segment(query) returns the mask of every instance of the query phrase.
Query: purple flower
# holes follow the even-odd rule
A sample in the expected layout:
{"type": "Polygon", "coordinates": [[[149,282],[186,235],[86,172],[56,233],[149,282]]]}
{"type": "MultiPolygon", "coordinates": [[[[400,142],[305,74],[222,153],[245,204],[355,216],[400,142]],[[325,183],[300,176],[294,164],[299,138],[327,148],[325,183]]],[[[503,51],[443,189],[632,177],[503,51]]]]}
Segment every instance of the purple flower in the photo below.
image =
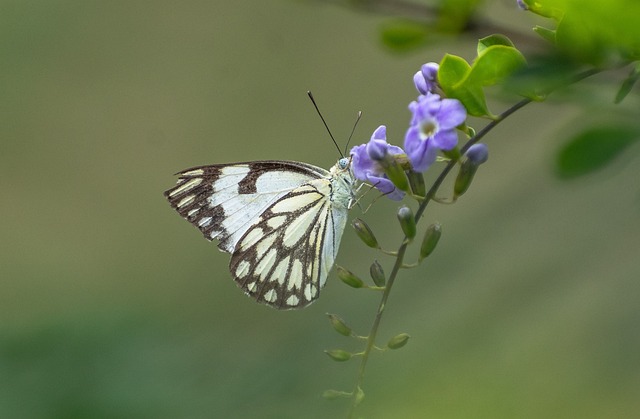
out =
{"type": "Polygon", "coordinates": [[[413,113],[410,125],[405,136],[404,148],[414,169],[419,172],[424,172],[435,161],[438,150],[452,150],[457,144],[458,136],[455,128],[466,120],[466,109],[457,99],[441,99],[439,95],[434,94],[420,95],[417,100],[409,103],[409,110],[413,113]]]}
{"type": "Polygon", "coordinates": [[[522,0],[517,0],[517,4],[520,9],[523,10],[529,10],[529,8],[526,3],[522,0]]]}
{"type": "Polygon", "coordinates": [[[428,93],[433,93],[438,86],[437,77],[437,73],[440,66],[436,63],[431,62],[424,64],[421,68],[421,70],[416,73],[413,78],[415,86],[420,93],[424,95],[428,93]]]}
{"type": "Polygon", "coordinates": [[[374,131],[369,142],[352,148],[350,153],[352,157],[352,169],[355,177],[360,180],[370,183],[392,200],[401,200],[405,193],[397,189],[387,177],[381,162],[389,155],[393,155],[404,154],[404,151],[399,147],[388,144],[386,140],[386,126],[382,125],[374,131]]]}

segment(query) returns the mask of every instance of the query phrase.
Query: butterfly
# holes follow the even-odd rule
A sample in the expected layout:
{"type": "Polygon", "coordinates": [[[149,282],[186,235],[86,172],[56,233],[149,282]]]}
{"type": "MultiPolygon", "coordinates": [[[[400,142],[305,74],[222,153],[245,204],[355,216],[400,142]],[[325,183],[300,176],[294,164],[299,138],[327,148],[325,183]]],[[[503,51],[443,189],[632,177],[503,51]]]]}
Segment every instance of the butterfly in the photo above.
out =
{"type": "Polygon", "coordinates": [[[354,202],[355,179],[351,170],[351,157],[343,157],[329,170],[299,162],[274,160],[200,166],[178,172],[178,184],[164,193],[170,205],[184,218],[200,230],[207,240],[219,240],[218,249],[231,254],[229,269],[236,283],[245,293],[259,302],[278,309],[296,309],[305,307],[317,299],[336,258],[349,210],[354,202]]]}

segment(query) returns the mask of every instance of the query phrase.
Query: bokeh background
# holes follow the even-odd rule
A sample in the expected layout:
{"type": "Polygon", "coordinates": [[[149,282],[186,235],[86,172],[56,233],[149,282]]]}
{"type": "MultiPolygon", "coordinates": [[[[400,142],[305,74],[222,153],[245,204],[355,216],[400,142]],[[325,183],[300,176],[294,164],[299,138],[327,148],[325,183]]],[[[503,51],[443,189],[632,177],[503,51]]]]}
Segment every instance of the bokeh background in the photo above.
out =
{"type": "MultiPolygon", "coordinates": [[[[400,144],[410,116],[405,106],[416,96],[411,77],[423,62],[438,61],[446,51],[472,59],[475,54],[474,38],[442,38],[428,47],[401,54],[384,48],[378,34],[388,17],[307,1],[4,1],[0,3],[0,189],[0,418],[343,418],[347,403],[322,399],[324,389],[351,390],[358,363],[334,363],[322,351],[328,348],[360,349],[358,343],[333,332],[324,313],[338,313],[357,331],[365,335],[376,311],[377,294],[345,287],[332,274],[320,300],[303,311],[279,312],[254,303],[235,286],[227,270],[228,258],[171,210],[161,194],[174,183],[173,172],[196,165],[259,159],[291,159],[330,167],[338,155],[304,92],[312,90],[338,141],[344,144],[359,109],[365,113],[353,141],[363,143],[378,125],[387,124],[389,140],[400,144]]],[[[633,418],[640,412],[640,198],[638,191],[637,152],[625,155],[597,173],[569,181],[554,177],[553,163],[564,138],[610,105],[612,86],[592,84],[584,102],[560,95],[546,103],[530,105],[509,119],[487,138],[492,153],[469,192],[455,205],[435,205],[426,213],[427,222],[440,221],[444,233],[438,249],[423,267],[402,273],[388,305],[381,332],[381,342],[402,331],[412,335],[409,344],[400,351],[372,356],[365,382],[366,399],[358,413],[367,418],[633,418]]],[[[397,247],[401,238],[395,220],[396,203],[379,201],[368,213],[352,212],[368,221],[388,248],[397,247]]],[[[390,271],[391,260],[366,248],[347,230],[337,262],[364,276],[375,257],[390,271]]],[[[489,4],[487,18],[526,37],[533,21],[507,0],[489,4]]],[[[617,109],[637,109],[637,95],[617,109]]],[[[507,107],[507,102],[491,101],[495,112],[507,107]]]]}

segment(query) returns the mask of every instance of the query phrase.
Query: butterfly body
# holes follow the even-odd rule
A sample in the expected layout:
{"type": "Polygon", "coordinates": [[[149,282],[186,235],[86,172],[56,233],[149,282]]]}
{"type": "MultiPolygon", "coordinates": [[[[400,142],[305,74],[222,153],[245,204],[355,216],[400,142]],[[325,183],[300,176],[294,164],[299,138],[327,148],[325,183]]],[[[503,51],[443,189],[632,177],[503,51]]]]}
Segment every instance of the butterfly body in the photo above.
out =
{"type": "Polygon", "coordinates": [[[342,158],[329,171],[306,163],[286,161],[259,161],[222,165],[200,166],[180,172],[177,185],[164,193],[172,207],[183,217],[199,229],[208,240],[219,239],[218,248],[232,254],[229,268],[237,284],[250,296],[260,302],[279,309],[303,308],[317,299],[335,259],[354,194],[354,178],[350,169],[350,159],[342,158]]]}

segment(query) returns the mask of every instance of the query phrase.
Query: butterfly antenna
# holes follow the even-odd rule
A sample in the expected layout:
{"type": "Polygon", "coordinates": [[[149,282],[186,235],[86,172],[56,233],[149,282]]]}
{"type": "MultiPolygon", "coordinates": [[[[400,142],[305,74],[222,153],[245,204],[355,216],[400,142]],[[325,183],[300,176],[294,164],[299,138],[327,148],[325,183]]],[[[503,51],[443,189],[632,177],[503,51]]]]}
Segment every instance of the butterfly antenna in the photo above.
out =
{"type": "Polygon", "coordinates": [[[312,102],[325,127],[330,136],[340,155],[342,157],[344,156],[341,151],[339,147],[326,122],[318,107],[314,98],[311,92],[312,91],[307,91],[308,96],[312,102]]]}
{"type": "Polygon", "coordinates": [[[358,123],[360,120],[362,116],[362,111],[358,111],[357,117],[355,122],[354,123],[352,130],[349,136],[346,144],[345,147],[343,155],[346,155],[347,150],[350,142],[354,133],[358,123]]]}

